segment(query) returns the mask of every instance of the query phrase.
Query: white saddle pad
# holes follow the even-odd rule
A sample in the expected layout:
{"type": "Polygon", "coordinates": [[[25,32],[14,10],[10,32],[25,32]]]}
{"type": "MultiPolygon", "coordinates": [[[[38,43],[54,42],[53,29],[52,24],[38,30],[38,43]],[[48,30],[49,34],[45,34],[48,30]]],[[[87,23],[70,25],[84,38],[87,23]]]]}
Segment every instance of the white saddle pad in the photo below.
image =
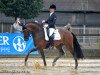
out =
{"type": "MultiPolygon", "coordinates": [[[[60,34],[57,28],[54,32],[54,40],[60,40],[61,38],[60,34]]],[[[47,34],[46,28],[44,28],[45,40],[48,41],[49,39],[48,35],[47,34]]]]}
{"type": "Polygon", "coordinates": [[[57,28],[54,32],[54,40],[60,40],[61,38],[60,34],[58,29],[57,28]]]}

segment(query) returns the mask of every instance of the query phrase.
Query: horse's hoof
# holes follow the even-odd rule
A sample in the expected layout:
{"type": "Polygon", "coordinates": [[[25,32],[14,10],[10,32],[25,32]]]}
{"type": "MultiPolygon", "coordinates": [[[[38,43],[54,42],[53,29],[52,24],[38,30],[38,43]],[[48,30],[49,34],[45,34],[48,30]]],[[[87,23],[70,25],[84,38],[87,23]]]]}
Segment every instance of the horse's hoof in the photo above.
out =
{"type": "Polygon", "coordinates": [[[75,70],[77,70],[77,67],[75,67],[75,70]]]}
{"type": "Polygon", "coordinates": [[[54,63],[52,64],[53,68],[56,64],[54,63]]]}
{"type": "Polygon", "coordinates": [[[43,65],[46,67],[47,67],[47,65],[43,65]]]}

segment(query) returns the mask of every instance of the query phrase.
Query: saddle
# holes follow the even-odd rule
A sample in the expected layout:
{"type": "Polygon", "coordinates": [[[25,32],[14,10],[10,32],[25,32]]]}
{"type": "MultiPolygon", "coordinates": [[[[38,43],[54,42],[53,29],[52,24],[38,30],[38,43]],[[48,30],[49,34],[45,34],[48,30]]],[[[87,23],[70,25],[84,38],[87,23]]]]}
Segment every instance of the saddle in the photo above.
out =
{"type": "MultiPolygon", "coordinates": [[[[61,38],[58,28],[57,30],[56,28],[51,37],[52,38],[54,39],[52,40],[60,40],[61,38]]],[[[45,40],[48,41],[49,41],[49,33],[47,28],[43,28],[44,32],[45,40]]]]}
{"type": "Polygon", "coordinates": [[[47,41],[46,49],[49,48],[49,50],[52,46],[53,48],[53,41],[58,40],[62,39],[61,38],[58,28],[57,30],[56,28],[51,36],[49,36],[49,32],[48,25],[46,23],[43,27],[45,40],[47,41]]]}

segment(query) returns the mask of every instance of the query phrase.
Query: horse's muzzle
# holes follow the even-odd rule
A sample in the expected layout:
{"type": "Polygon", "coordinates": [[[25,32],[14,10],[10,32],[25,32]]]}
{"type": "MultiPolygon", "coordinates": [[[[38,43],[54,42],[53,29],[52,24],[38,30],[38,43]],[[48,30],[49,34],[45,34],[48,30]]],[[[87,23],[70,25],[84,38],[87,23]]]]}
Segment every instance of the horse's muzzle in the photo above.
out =
{"type": "Polygon", "coordinates": [[[27,41],[29,40],[29,38],[25,38],[24,36],[24,40],[27,41]]]}

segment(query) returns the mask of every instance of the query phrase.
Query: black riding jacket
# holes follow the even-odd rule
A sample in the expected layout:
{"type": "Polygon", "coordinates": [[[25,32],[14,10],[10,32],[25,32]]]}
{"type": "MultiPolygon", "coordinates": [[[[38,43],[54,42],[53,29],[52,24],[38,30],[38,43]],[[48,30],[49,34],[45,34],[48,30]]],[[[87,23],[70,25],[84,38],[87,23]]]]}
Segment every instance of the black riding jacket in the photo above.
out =
{"type": "Polygon", "coordinates": [[[50,16],[49,17],[46,22],[48,23],[50,29],[51,28],[55,28],[56,18],[57,20],[56,14],[54,13],[50,16]]]}

